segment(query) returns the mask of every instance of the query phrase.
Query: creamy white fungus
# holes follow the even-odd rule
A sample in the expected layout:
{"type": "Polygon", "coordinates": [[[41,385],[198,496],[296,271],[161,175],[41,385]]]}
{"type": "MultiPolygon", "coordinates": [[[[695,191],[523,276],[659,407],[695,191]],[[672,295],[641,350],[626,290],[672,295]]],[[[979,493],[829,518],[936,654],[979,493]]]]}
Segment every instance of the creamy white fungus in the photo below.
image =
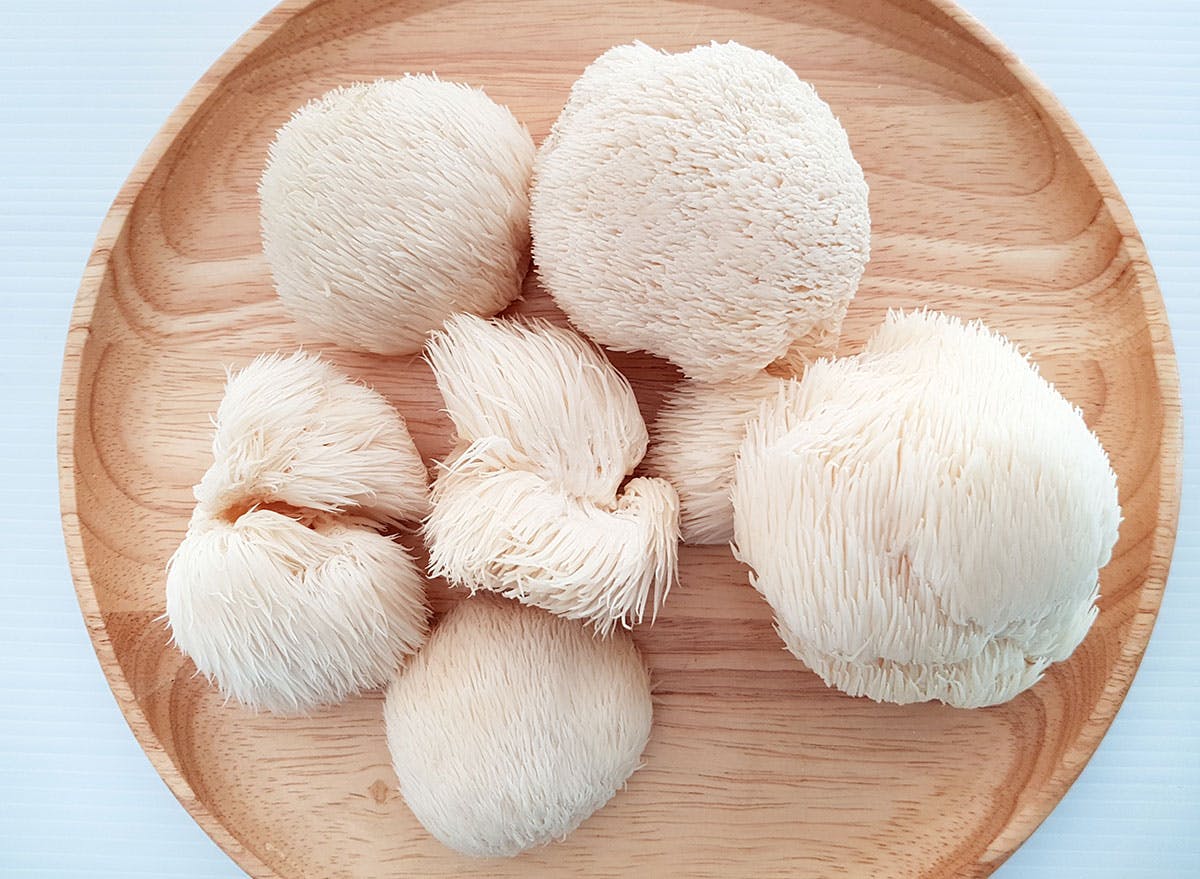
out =
{"type": "Polygon", "coordinates": [[[359,516],[387,525],[420,519],[428,510],[428,473],[402,417],[380,394],[348,379],[331,364],[312,354],[263,355],[230,376],[214,421],[213,462],[194,491],[200,507],[213,516],[227,514],[232,507],[281,502],[302,509],[359,516]]]}
{"type": "Polygon", "coordinates": [[[424,528],[432,575],[472,590],[490,590],[568,617],[589,620],[600,633],[642,621],[648,605],[653,618],[677,576],[678,502],[674,489],[661,479],[635,479],[621,485],[644,455],[648,436],[630,385],[595,348],[570,331],[544,324],[459,316],[431,339],[428,356],[458,434],[458,448],[442,466],[434,487],[432,509],[424,528]]]}
{"type": "Polygon", "coordinates": [[[245,513],[233,522],[198,516],[171,561],[167,581],[167,610],[174,641],[193,661],[199,671],[218,686],[223,695],[250,708],[284,714],[302,714],[324,705],[336,704],[352,694],[384,686],[396,668],[425,641],[427,615],[423,574],[399,543],[370,529],[344,525],[322,514],[306,523],[267,508],[245,513]]]}
{"type": "Polygon", "coordinates": [[[748,376],[782,358],[795,363],[832,350],[869,255],[868,189],[841,125],[813,88],[776,57],[731,42],[701,46],[680,54],[666,54],[639,43],[609,49],[584,71],[536,159],[531,207],[534,256],[541,280],[576,327],[612,350],[645,351],[671,360],[691,378],[718,381],[748,376]]]}
{"type": "Polygon", "coordinates": [[[252,708],[287,714],[304,713],[386,683],[396,667],[424,641],[427,615],[423,574],[408,554],[388,533],[401,521],[417,519],[428,508],[427,474],[402,418],[374,391],[352,382],[319,358],[299,353],[288,357],[262,356],[230,378],[216,417],[212,464],[195,490],[198,501],[186,536],[167,567],[166,608],[174,642],[227,697],[252,708]]]}
{"type": "Polygon", "coordinates": [[[689,544],[727,544],[733,536],[733,513],[731,495],[737,452],[745,436],[747,424],[758,411],[764,401],[776,393],[781,380],[763,371],[744,379],[713,384],[688,380],[679,384],[666,398],[654,424],[654,440],[646,459],[646,471],[671,483],[679,496],[681,536],[689,544]]]}
{"type": "Polygon", "coordinates": [[[632,472],[647,450],[648,434],[633,391],[626,378],[592,345],[577,334],[542,321],[484,320],[466,314],[449,319],[444,331],[432,335],[426,354],[460,440],[467,443],[496,436],[507,440],[558,488],[602,502],[610,502],[627,475],[632,472]]]}
{"type": "Polygon", "coordinates": [[[601,634],[618,624],[627,626],[641,622],[647,605],[655,615],[676,575],[678,533],[678,500],[670,484],[660,479],[631,479],[622,492],[603,505],[557,488],[533,470],[505,439],[487,438],[474,443],[439,475],[433,490],[433,509],[424,531],[430,548],[430,573],[471,589],[493,591],[569,618],[590,621],[601,634]]]}
{"type": "Polygon", "coordinates": [[[735,552],[751,569],[751,581],[770,603],[786,647],[832,686],[877,700],[903,703],[936,699],[963,708],[1004,702],[1035,683],[1050,664],[1067,658],[1083,638],[1096,614],[1098,572],[1110,559],[1120,520],[1116,481],[1106,454],[1081,415],[1010,342],[982,326],[933,313],[892,313],[858,356],[812,364],[801,381],[787,381],[750,426],[739,454],[734,482],[735,552]]]}
{"type": "Polygon", "coordinates": [[[454,312],[495,314],[518,296],[529,262],[528,191],[535,148],[528,133],[508,109],[495,103],[480,89],[423,75],[337,88],[301,108],[277,133],[260,184],[262,244],[284,307],[312,338],[379,354],[402,354],[421,350],[427,334],[454,312]]]}
{"type": "Polygon", "coordinates": [[[477,598],[458,603],[436,627],[426,646],[388,687],[384,711],[388,742],[401,794],[416,818],[443,844],[467,856],[504,858],[565,837],[613,797],[638,767],[651,730],[652,706],[648,674],[629,636],[623,632],[606,639],[594,639],[580,625],[516,603],[477,598]]]}

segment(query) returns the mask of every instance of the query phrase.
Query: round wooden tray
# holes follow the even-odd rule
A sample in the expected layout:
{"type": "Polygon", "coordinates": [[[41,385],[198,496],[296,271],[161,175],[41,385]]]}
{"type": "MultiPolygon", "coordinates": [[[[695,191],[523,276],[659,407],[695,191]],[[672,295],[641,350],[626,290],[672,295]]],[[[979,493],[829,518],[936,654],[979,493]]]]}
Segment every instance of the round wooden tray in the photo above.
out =
{"type": "MultiPolygon", "coordinates": [[[[243,37],[193,89],[143,156],[104,222],[81,285],[68,339],[61,396],[60,455],[64,530],[80,603],[102,665],[133,731],[176,795],[212,837],[255,877],[533,876],[971,876],[992,872],[1053,808],[1091,755],[1123,698],[1149,637],[1169,565],[1179,498],[1180,408],[1175,362],[1160,294],[1130,215],[1102,165],[1062,108],[1005,49],[947,0],[627,2],[334,2],[283,4],[243,37]],[[307,719],[278,719],[227,706],[169,643],[163,620],[164,565],[184,533],[227,365],[301,342],[276,301],[259,244],[256,185],[272,133],[303,101],[339,84],[423,70],[481,85],[543,138],[584,65],[610,46],[636,38],[670,50],[728,38],[775,53],[816,86],[843,122],[872,189],[873,258],[847,319],[843,350],[854,351],[889,307],[923,305],[986,321],[1021,344],[1086,416],[1113,458],[1125,518],[1115,556],[1102,575],[1101,615],[1082,647],[1029,692],[1003,707],[965,712],[938,705],[885,706],[831,692],[782,649],[763,603],[725,548],[684,549],[680,586],[656,624],[635,633],[656,681],[656,723],[643,771],[566,841],[506,862],[470,862],[443,848],[420,828],[397,795],[375,694],[307,719]]],[[[325,349],[343,368],[384,392],[405,416],[429,459],[446,452],[451,431],[426,366],[417,358],[383,359],[325,349]]],[[[652,358],[617,356],[650,416],[676,373],[652,358]]],[[[557,314],[531,277],[521,313],[557,314]]],[[[435,608],[456,599],[436,584],[435,608]]]]}

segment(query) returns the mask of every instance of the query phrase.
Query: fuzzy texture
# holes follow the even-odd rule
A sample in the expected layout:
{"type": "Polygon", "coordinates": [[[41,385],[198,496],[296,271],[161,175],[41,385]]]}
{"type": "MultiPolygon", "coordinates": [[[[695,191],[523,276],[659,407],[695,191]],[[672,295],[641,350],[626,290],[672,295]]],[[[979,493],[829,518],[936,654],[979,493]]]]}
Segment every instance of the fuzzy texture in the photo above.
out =
{"type": "Polygon", "coordinates": [[[900,703],[937,699],[961,708],[1003,703],[1037,681],[1048,664],[1068,658],[1095,619],[1099,569],[1110,559],[1120,520],[1116,480],[1105,453],[1078,410],[1063,398],[1011,344],[979,323],[966,324],[936,313],[891,314],[858,356],[813,364],[801,381],[787,381],[751,424],[739,453],[733,493],[736,556],[752,567],[751,581],[773,607],[779,632],[790,650],[829,683],[851,694],[900,703]]]}
{"type": "Polygon", "coordinates": [[[302,714],[324,705],[335,704],[356,693],[385,686],[397,667],[425,641],[427,615],[422,572],[399,543],[378,533],[320,517],[309,527],[289,516],[261,508],[245,514],[232,523],[200,516],[169,563],[166,591],[167,611],[175,643],[225,696],[251,708],[282,714],[302,714]]]}
{"type": "Polygon", "coordinates": [[[428,357],[460,438],[457,452],[443,464],[434,488],[433,507],[424,527],[432,574],[472,590],[489,589],[570,618],[590,621],[599,633],[642,622],[648,605],[654,618],[677,576],[678,501],[672,486],[660,479],[635,479],[621,490],[623,480],[641,460],[647,445],[646,429],[629,384],[595,348],[570,331],[544,324],[459,316],[431,340],[428,357]]]}
{"type": "Polygon", "coordinates": [[[776,394],[782,380],[762,372],[743,380],[711,384],[689,380],[681,383],[671,392],[660,409],[653,430],[655,440],[646,458],[645,472],[669,481],[679,494],[681,537],[688,544],[721,544],[731,542],[733,535],[733,512],[731,496],[737,452],[745,436],[748,423],[758,412],[763,402],[776,394]]]}
{"type": "Polygon", "coordinates": [[[831,351],[869,256],[868,188],[839,122],[813,89],[776,57],[732,43],[706,45],[672,56],[639,43],[609,49],[583,72],[536,160],[531,205],[534,256],[542,281],[575,326],[605,346],[622,351],[642,350],[671,360],[691,378],[717,382],[751,375],[779,359],[800,360],[831,351]]]}
{"type": "Polygon", "coordinates": [[[195,490],[197,504],[185,538],[169,564],[166,585],[167,616],[175,643],[227,697],[252,708],[287,714],[303,713],[386,683],[397,666],[425,640],[427,614],[422,573],[401,545],[385,534],[402,521],[418,519],[428,508],[427,473],[402,419],[379,394],[348,379],[316,356],[262,356],[230,378],[215,420],[214,461],[195,490]]]}
{"type": "Polygon", "coordinates": [[[652,708],[649,676],[628,634],[604,640],[593,639],[578,625],[514,603],[472,599],[458,604],[438,625],[426,646],[388,688],[384,711],[387,738],[401,794],[417,819],[446,846],[472,857],[507,857],[565,837],[613,796],[638,767],[651,730],[652,708]]]}
{"type": "Polygon", "coordinates": [[[485,320],[465,314],[449,319],[443,331],[433,334],[426,353],[459,438],[467,443],[488,437],[502,437],[523,454],[547,480],[570,494],[609,504],[624,478],[633,471],[646,452],[648,440],[646,427],[630,384],[597,349],[575,333],[543,321],[485,320]]]}
{"type": "Polygon", "coordinates": [[[431,575],[475,591],[489,590],[568,618],[590,621],[599,634],[606,634],[617,624],[628,627],[641,622],[648,604],[654,617],[662,604],[677,567],[678,537],[678,498],[669,483],[659,479],[633,478],[608,509],[550,486],[503,438],[486,438],[473,444],[442,473],[435,484],[433,510],[425,525],[431,575]]]}
{"type": "Polygon", "coordinates": [[[262,244],[283,304],[314,338],[380,354],[402,354],[420,350],[428,333],[457,311],[493,315],[518,296],[529,263],[528,192],[535,148],[528,133],[508,109],[493,102],[480,89],[419,75],[337,88],[301,108],[276,134],[260,184],[262,244]]]}
{"type": "Polygon", "coordinates": [[[262,355],[230,377],[216,415],[212,448],[214,461],[194,491],[201,508],[214,517],[247,505],[278,503],[325,513],[351,513],[388,527],[419,519],[428,511],[428,473],[402,417],[380,394],[349,380],[333,366],[314,355],[299,352],[289,355],[262,355]]]}

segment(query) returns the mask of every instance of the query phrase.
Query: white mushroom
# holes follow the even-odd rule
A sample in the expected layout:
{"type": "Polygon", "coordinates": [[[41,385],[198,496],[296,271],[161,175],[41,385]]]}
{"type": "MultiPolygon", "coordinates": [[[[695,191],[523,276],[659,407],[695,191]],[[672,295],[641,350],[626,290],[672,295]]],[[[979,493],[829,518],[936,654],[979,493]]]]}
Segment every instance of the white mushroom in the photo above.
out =
{"type": "Polygon", "coordinates": [[[426,646],[388,688],[384,711],[388,742],[401,793],[416,818],[443,844],[467,856],[506,857],[565,837],[614,795],[638,767],[651,730],[652,710],[649,676],[628,634],[620,633],[610,639],[596,640],[576,624],[515,603],[475,599],[458,603],[435,629],[426,646]]]}
{"type": "Polygon", "coordinates": [[[829,683],[851,694],[900,703],[937,699],[959,707],[991,705],[1008,700],[1037,681],[1048,664],[1067,658],[1085,635],[1096,613],[1099,569],[1110,559],[1120,519],[1115,476],[1103,449],[1076,409],[1009,342],[978,323],[966,324],[936,313],[892,313],[858,356],[811,365],[801,381],[787,381],[749,428],[738,458],[733,494],[736,554],[752,568],[751,581],[770,603],[786,647],[829,683]]]}
{"type": "Polygon", "coordinates": [[[423,575],[403,547],[386,534],[401,521],[418,518],[428,506],[426,471],[401,417],[375,391],[351,382],[319,358],[298,353],[289,357],[262,356],[230,379],[216,418],[213,463],[194,492],[198,501],[186,537],[168,565],[166,607],[174,642],[226,696],[253,708],[282,713],[302,713],[386,683],[393,671],[425,639],[427,615],[423,575]]]}
{"type": "Polygon", "coordinates": [[[632,478],[616,500],[605,507],[552,486],[504,439],[492,437],[476,441],[438,477],[433,492],[434,510],[424,530],[429,547],[430,573],[474,590],[489,590],[569,618],[591,621],[599,632],[606,633],[617,623],[628,626],[641,622],[647,603],[656,614],[676,573],[678,500],[670,484],[660,479],[632,478]]]}
{"type": "Polygon", "coordinates": [[[690,377],[712,382],[746,377],[779,360],[798,362],[831,350],[869,256],[868,190],[843,128],[815,91],[779,59],[734,43],[701,46],[681,54],[664,54],[640,43],[610,49],[583,72],[536,160],[531,205],[534,255],[542,281],[575,326],[605,346],[622,351],[642,350],[670,359],[690,377]]]}
{"type": "Polygon", "coordinates": [[[225,696],[251,708],[283,714],[300,714],[385,685],[396,668],[425,641],[427,616],[423,575],[400,543],[368,529],[344,525],[323,515],[307,524],[271,509],[255,509],[232,521],[197,516],[169,566],[166,594],[167,612],[175,642],[225,696]]]}
{"type": "Polygon", "coordinates": [[[653,431],[655,440],[647,455],[645,471],[668,481],[679,494],[681,537],[688,544],[727,544],[733,537],[733,512],[731,496],[737,452],[745,436],[748,423],[758,412],[764,401],[776,394],[782,379],[761,372],[744,379],[713,384],[688,380],[681,383],[669,394],[658,414],[653,431]]]}
{"type": "Polygon", "coordinates": [[[444,331],[432,335],[426,353],[460,441],[467,443],[492,436],[506,439],[558,488],[600,502],[609,502],[646,452],[649,435],[630,384],[595,347],[575,333],[542,321],[484,320],[467,314],[448,319],[444,331]]]}
{"type": "Polygon", "coordinates": [[[596,349],[571,332],[539,322],[529,323],[458,316],[430,341],[428,357],[459,435],[459,445],[434,484],[433,507],[424,527],[432,574],[466,588],[491,590],[568,617],[589,620],[600,633],[641,622],[648,603],[654,617],[676,577],[679,505],[673,488],[661,479],[636,479],[620,487],[644,455],[648,435],[629,384],[596,349]]]}
{"type": "Polygon", "coordinates": [[[366,386],[350,381],[333,366],[314,355],[298,352],[290,355],[262,355],[230,378],[216,415],[212,464],[194,491],[201,507],[213,516],[226,515],[234,508],[279,503],[302,509],[360,516],[385,526],[420,519],[428,510],[428,473],[401,415],[381,396],[366,386]]]}
{"type": "Polygon", "coordinates": [[[281,128],[271,148],[260,186],[263,245],[281,300],[288,311],[314,338],[380,354],[401,354],[421,350],[427,334],[455,311],[495,314],[518,296],[529,262],[528,191],[535,148],[527,131],[510,112],[476,88],[421,75],[338,88],[305,105],[281,128]]]}

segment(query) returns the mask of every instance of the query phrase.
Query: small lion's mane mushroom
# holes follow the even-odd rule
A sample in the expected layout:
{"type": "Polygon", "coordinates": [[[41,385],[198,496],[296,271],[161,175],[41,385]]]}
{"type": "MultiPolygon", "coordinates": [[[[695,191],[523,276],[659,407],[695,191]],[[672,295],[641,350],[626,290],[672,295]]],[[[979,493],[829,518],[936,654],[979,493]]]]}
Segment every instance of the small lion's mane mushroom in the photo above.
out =
{"type": "Polygon", "coordinates": [[[348,379],[332,365],[314,355],[298,352],[288,356],[262,355],[229,379],[215,418],[213,462],[194,491],[200,506],[212,516],[227,516],[240,505],[286,504],[298,508],[360,517],[387,526],[419,520],[428,510],[428,473],[402,417],[380,394],[348,379]]]}
{"type": "Polygon", "coordinates": [[[680,504],[681,537],[688,544],[727,544],[733,537],[733,512],[731,496],[737,453],[745,436],[748,424],[766,400],[776,394],[781,380],[761,371],[746,379],[712,384],[688,380],[680,383],[666,399],[655,420],[654,439],[646,459],[645,472],[667,480],[677,491],[680,504]]]}
{"type": "Polygon", "coordinates": [[[479,598],[458,603],[437,626],[425,647],[389,686],[384,711],[388,742],[402,797],[418,820],[444,845],[473,857],[506,857],[565,837],[616,794],[638,767],[651,730],[652,710],[649,676],[629,636],[621,631],[606,639],[595,639],[579,625],[516,603],[479,598]]]}
{"type": "Polygon", "coordinates": [[[250,707],[285,714],[303,713],[386,683],[394,669],[423,642],[427,629],[423,576],[404,548],[387,534],[401,521],[419,518],[428,507],[427,473],[402,419],[378,393],[352,382],[317,357],[298,353],[288,357],[262,356],[230,378],[217,414],[213,444],[214,461],[195,490],[197,504],[186,536],[167,567],[166,608],[174,642],[227,697],[250,707]]]}
{"type": "Polygon", "coordinates": [[[468,443],[491,436],[506,439],[560,489],[601,502],[611,502],[625,477],[635,469],[647,450],[648,434],[634,394],[627,380],[585,338],[542,321],[484,320],[467,314],[448,319],[444,332],[433,334],[426,352],[460,441],[468,443]]]}
{"type": "Polygon", "coordinates": [[[427,354],[459,436],[459,448],[443,465],[434,487],[432,511],[424,524],[432,574],[473,590],[488,589],[568,617],[589,620],[601,634],[618,624],[629,626],[642,621],[647,604],[655,616],[677,575],[678,503],[674,489],[662,479],[636,479],[621,487],[644,453],[648,436],[630,385],[599,352],[574,333],[545,324],[457,316],[432,338],[427,354]]]}
{"type": "Polygon", "coordinates": [[[750,427],[739,453],[733,492],[736,555],[752,568],[751,581],[775,610],[777,627],[788,648],[833,687],[878,700],[903,703],[936,699],[961,708],[1004,703],[1036,682],[1048,665],[1069,657],[1095,618],[1099,571],[1110,559],[1120,519],[1116,481],[1107,456],[1081,415],[1010,342],[981,325],[921,311],[891,314],[858,356],[815,363],[800,381],[786,381],[750,427]]]}
{"type": "Polygon", "coordinates": [[[511,112],[474,87],[420,75],[337,88],[303,107],[277,132],[260,185],[262,243],[282,304],[313,338],[383,355],[420,351],[428,334],[453,312],[495,314],[518,296],[529,263],[528,192],[534,156],[533,140],[511,112]]]}
{"type": "Polygon", "coordinates": [[[167,611],[175,642],[226,697],[249,707],[284,714],[304,713],[323,705],[336,704],[352,694],[381,687],[405,657],[417,650],[426,638],[426,613],[423,573],[400,544],[374,531],[342,525],[331,517],[319,516],[309,525],[269,509],[255,509],[232,521],[197,518],[170,563],[167,585],[167,611]]]}
{"type": "Polygon", "coordinates": [[[612,48],[593,62],[573,86],[566,105],[536,157],[531,203],[533,249],[541,280],[575,326],[601,344],[620,351],[644,351],[672,360],[690,378],[713,382],[747,377],[782,359],[791,362],[831,351],[868,259],[870,231],[867,185],[840,123],[814,90],[776,57],[733,43],[700,46],[680,54],[666,54],[639,43],[612,48]]]}

